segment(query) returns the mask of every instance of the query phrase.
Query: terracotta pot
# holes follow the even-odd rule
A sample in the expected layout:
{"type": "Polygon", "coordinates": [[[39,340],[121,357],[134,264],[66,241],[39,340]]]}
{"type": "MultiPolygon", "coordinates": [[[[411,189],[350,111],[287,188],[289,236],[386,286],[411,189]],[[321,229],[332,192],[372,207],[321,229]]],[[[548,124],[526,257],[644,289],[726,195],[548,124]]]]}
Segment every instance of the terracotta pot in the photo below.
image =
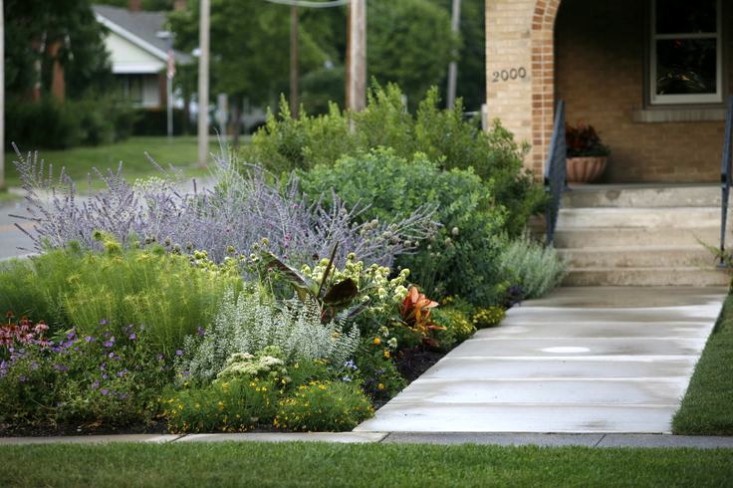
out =
{"type": "Polygon", "coordinates": [[[606,167],[608,159],[606,156],[594,156],[592,157],[579,157],[567,158],[566,172],[566,176],[568,183],[588,183],[593,182],[599,179],[603,173],[606,167]]]}

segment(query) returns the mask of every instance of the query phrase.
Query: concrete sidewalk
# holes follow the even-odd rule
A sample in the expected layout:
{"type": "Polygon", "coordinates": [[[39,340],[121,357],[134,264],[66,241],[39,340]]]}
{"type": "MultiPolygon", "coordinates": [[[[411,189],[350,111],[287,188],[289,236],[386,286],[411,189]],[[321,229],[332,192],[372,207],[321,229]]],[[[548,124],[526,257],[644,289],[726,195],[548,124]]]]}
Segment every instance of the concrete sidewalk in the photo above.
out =
{"type": "Polygon", "coordinates": [[[151,434],[39,437],[30,437],[0,438],[0,446],[18,446],[48,444],[98,444],[124,442],[161,444],[176,443],[245,442],[321,442],[354,444],[375,443],[415,443],[449,445],[466,444],[512,446],[522,446],[533,445],[547,447],[574,446],[596,448],[683,448],[706,449],[733,449],[733,437],[691,436],[679,436],[660,434],[549,434],[505,433],[385,433],[343,432],[345,433],[262,433],[216,434],[163,435],[151,434]]]}
{"type": "Polygon", "coordinates": [[[613,287],[559,288],[544,299],[531,301],[510,310],[500,327],[480,331],[451,352],[378,411],[376,416],[355,428],[358,432],[575,433],[670,433],[672,419],[686,390],[690,377],[722,306],[727,290],[717,288],[613,287]]]}
{"type": "Polygon", "coordinates": [[[406,443],[615,447],[733,448],[733,437],[669,436],[672,418],[686,390],[691,375],[727,294],[725,289],[597,287],[593,288],[561,288],[542,300],[531,301],[511,310],[500,327],[484,330],[455,349],[353,432],[337,433],[271,433],[168,435],[79,436],[40,438],[0,438],[0,446],[51,443],[143,442],[149,443],[247,441],[277,442],[406,443]]]}

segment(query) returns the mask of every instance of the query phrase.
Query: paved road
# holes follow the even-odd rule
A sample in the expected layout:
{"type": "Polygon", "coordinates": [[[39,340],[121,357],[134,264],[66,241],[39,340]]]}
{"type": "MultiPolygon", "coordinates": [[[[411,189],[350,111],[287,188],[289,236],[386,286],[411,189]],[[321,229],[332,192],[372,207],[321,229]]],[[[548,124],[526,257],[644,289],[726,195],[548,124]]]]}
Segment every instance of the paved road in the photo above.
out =
{"type": "Polygon", "coordinates": [[[9,214],[29,215],[25,209],[23,199],[18,201],[0,204],[0,260],[21,256],[26,254],[33,249],[33,242],[13,224],[18,223],[27,229],[30,229],[31,223],[14,218],[10,218],[9,214]],[[25,248],[29,250],[23,250],[19,248],[25,248]]]}

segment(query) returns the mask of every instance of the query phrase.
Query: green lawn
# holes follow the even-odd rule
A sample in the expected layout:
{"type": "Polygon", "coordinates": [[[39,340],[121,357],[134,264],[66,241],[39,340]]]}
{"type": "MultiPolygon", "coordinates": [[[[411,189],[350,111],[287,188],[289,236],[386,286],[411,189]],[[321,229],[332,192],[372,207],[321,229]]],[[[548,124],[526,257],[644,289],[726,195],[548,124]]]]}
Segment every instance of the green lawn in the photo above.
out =
{"type": "Polygon", "coordinates": [[[733,435],[733,296],[728,296],[721,315],[697,365],[681,407],[675,416],[673,422],[673,432],[677,434],[704,435],[733,435]]]}
{"type": "Polygon", "coordinates": [[[418,487],[475,486],[621,487],[728,486],[733,478],[733,450],[564,448],[506,447],[467,445],[455,446],[379,444],[353,445],[313,443],[227,443],[168,444],[46,445],[0,448],[3,464],[0,474],[0,487],[52,486],[57,487],[92,486],[96,487],[161,486],[187,487],[218,486],[300,486],[375,487],[414,486],[418,487]]]}
{"type": "MultiPolygon", "coordinates": [[[[197,140],[192,136],[170,138],[162,137],[134,137],[116,144],[91,147],[78,147],[66,150],[40,150],[38,156],[54,166],[54,174],[58,174],[61,167],[65,167],[72,178],[79,183],[85,183],[89,173],[93,167],[101,170],[116,169],[120,161],[123,161],[124,174],[128,180],[147,177],[158,173],[145,156],[146,151],[159,164],[165,168],[171,164],[183,170],[187,176],[198,176],[208,173],[206,169],[199,168],[196,164],[197,154],[197,140]]],[[[13,161],[18,158],[13,152],[5,154],[6,182],[8,186],[21,186],[13,161]]],[[[219,147],[217,139],[213,136],[210,140],[211,152],[218,153],[219,147]]],[[[33,148],[21,148],[23,152],[33,148]]]]}

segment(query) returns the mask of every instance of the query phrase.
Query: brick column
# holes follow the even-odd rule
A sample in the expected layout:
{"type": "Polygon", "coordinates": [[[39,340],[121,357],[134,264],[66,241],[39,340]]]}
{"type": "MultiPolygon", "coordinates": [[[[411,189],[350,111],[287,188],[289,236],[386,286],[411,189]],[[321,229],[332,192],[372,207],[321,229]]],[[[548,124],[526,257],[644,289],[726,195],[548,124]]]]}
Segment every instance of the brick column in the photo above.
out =
{"type": "Polygon", "coordinates": [[[489,120],[499,118],[505,127],[513,132],[518,143],[524,141],[531,143],[531,149],[524,165],[534,171],[537,177],[541,177],[544,162],[552,130],[554,103],[554,22],[560,0],[486,0],[487,112],[489,120]]]}

